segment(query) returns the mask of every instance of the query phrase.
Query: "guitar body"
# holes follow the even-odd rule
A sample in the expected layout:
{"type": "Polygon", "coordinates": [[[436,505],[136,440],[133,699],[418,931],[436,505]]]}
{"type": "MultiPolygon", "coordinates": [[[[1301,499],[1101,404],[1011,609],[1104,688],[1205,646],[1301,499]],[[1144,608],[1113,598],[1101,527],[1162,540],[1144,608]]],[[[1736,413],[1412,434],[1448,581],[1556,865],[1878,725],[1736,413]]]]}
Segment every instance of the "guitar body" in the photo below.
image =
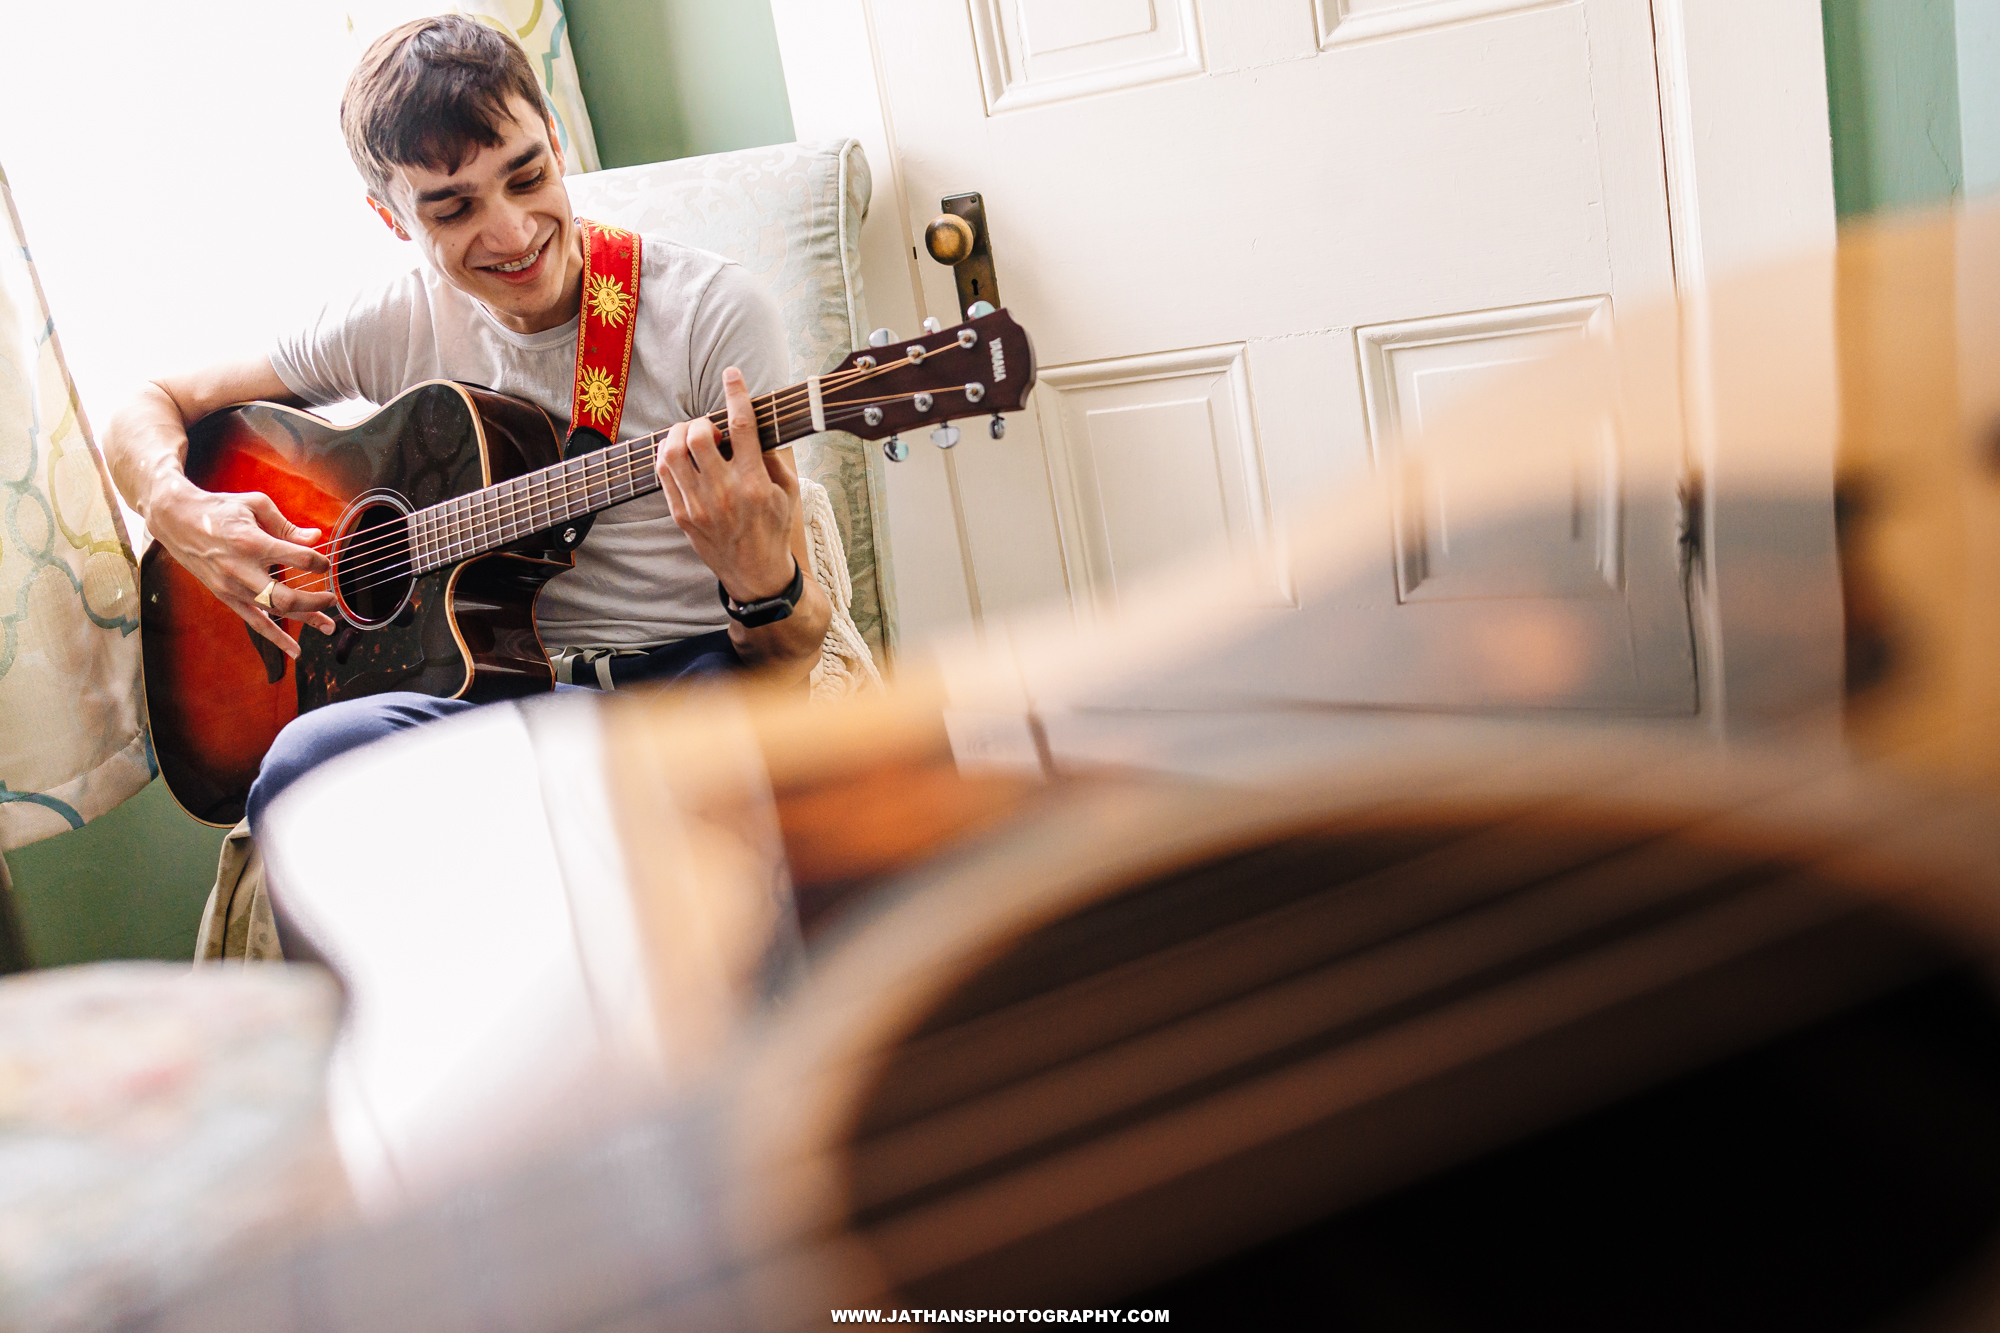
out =
{"type": "MultiPolygon", "coordinates": [[[[141,623],[146,688],[154,742],[162,775],[180,805],[203,822],[227,826],[240,819],[258,766],[280,730],[300,713],[334,702],[398,690],[484,702],[546,691],[555,683],[534,623],[534,599],[547,580],[572,567],[568,554],[550,554],[532,540],[415,576],[406,603],[380,608],[387,622],[364,631],[345,623],[330,637],[291,621],[284,626],[302,645],[296,664],[251,630],[156,542],[141,561],[141,623]]],[[[560,460],[560,435],[539,407],[480,388],[438,381],[414,387],[357,424],[340,429],[306,412],[268,403],[243,404],[208,416],[190,428],[186,475],[203,490],[265,493],[293,523],[330,533],[371,494],[389,493],[420,509],[555,464],[560,460]]]]}

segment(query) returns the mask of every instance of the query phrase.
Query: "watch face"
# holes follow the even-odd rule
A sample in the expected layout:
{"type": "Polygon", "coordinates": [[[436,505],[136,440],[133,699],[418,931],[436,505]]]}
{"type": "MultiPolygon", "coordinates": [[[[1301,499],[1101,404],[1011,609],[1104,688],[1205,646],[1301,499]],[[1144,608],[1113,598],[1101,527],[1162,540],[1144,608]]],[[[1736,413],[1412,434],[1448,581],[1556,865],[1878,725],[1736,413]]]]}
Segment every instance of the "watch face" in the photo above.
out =
{"type": "Polygon", "coordinates": [[[793,613],[793,604],[782,599],[773,599],[766,602],[757,603],[740,611],[732,610],[732,614],[739,622],[747,627],[758,627],[788,618],[793,613]]]}

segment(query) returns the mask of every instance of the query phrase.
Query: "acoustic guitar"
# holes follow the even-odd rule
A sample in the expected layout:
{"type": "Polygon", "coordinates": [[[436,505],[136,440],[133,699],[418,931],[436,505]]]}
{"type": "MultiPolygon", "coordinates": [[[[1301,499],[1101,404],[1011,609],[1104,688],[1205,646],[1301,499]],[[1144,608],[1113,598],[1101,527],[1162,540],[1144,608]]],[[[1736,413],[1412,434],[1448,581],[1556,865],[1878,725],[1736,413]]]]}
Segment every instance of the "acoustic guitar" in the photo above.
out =
{"type": "MultiPolygon", "coordinates": [[[[562,432],[542,408],[477,386],[435,380],[410,389],[359,423],[343,428],[289,406],[263,402],[236,405],[204,418],[190,429],[185,474],[207,491],[264,492],[295,523],[322,529],[330,574],[290,577],[296,585],[333,592],[336,634],[302,634],[296,662],[254,632],[156,542],[140,563],[145,683],[160,771],[176,800],[196,819],[224,826],[240,820],[258,766],[281,728],[301,713],[336,701],[400,690],[486,702],[551,690],[555,676],[535,628],[534,601],[547,581],[567,570],[594,513],[657,489],[656,458],[665,431],[564,456],[562,432]]],[[[1031,341],[1004,310],[895,345],[854,352],[832,371],[754,400],[760,447],[767,451],[829,429],[882,440],[891,459],[907,456],[899,432],[976,415],[1018,411],[1036,380],[1031,341]]],[[[949,448],[958,432],[947,423],[932,438],[949,448]]],[[[731,456],[725,413],[710,415],[731,456]]]]}

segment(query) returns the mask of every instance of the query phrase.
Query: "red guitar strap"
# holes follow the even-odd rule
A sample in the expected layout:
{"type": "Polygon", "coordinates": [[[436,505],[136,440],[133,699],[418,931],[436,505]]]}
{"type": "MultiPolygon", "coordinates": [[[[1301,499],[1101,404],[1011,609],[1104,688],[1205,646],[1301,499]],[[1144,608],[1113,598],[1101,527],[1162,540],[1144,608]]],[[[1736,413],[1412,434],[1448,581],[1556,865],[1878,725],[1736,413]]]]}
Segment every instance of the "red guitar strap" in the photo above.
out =
{"type": "Polygon", "coordinates": [[[617,439],[629,378],[641,273],[641,243],[636,233],[577,218],[583,251],[582,292],[570,426],[573,441],[577,430],[586,426],[611,442],[617,439]]]}

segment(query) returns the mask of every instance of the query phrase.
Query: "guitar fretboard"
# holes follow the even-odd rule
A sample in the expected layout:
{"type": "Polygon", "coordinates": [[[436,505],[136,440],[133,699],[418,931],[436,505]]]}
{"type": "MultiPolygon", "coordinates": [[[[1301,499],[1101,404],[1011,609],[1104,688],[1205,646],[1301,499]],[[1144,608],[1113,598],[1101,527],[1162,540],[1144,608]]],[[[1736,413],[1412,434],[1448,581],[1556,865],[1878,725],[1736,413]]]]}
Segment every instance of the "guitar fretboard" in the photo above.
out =
{"type": "MultiPolygon", "coordinates": [[[[419,574],[478,556],[661,488],[654,466],[666,431],[615,444],[548,467],[413,512],[409,520],[414,571],[419,574]]],[[[754,399],[761,448],[767,452],[813,432],[809,417],[779,412],[779,401],[798,396],[795,388],[754,399]]],[[[730,439],[724,412],[709,416],[722,440],[730,439]]]]}

